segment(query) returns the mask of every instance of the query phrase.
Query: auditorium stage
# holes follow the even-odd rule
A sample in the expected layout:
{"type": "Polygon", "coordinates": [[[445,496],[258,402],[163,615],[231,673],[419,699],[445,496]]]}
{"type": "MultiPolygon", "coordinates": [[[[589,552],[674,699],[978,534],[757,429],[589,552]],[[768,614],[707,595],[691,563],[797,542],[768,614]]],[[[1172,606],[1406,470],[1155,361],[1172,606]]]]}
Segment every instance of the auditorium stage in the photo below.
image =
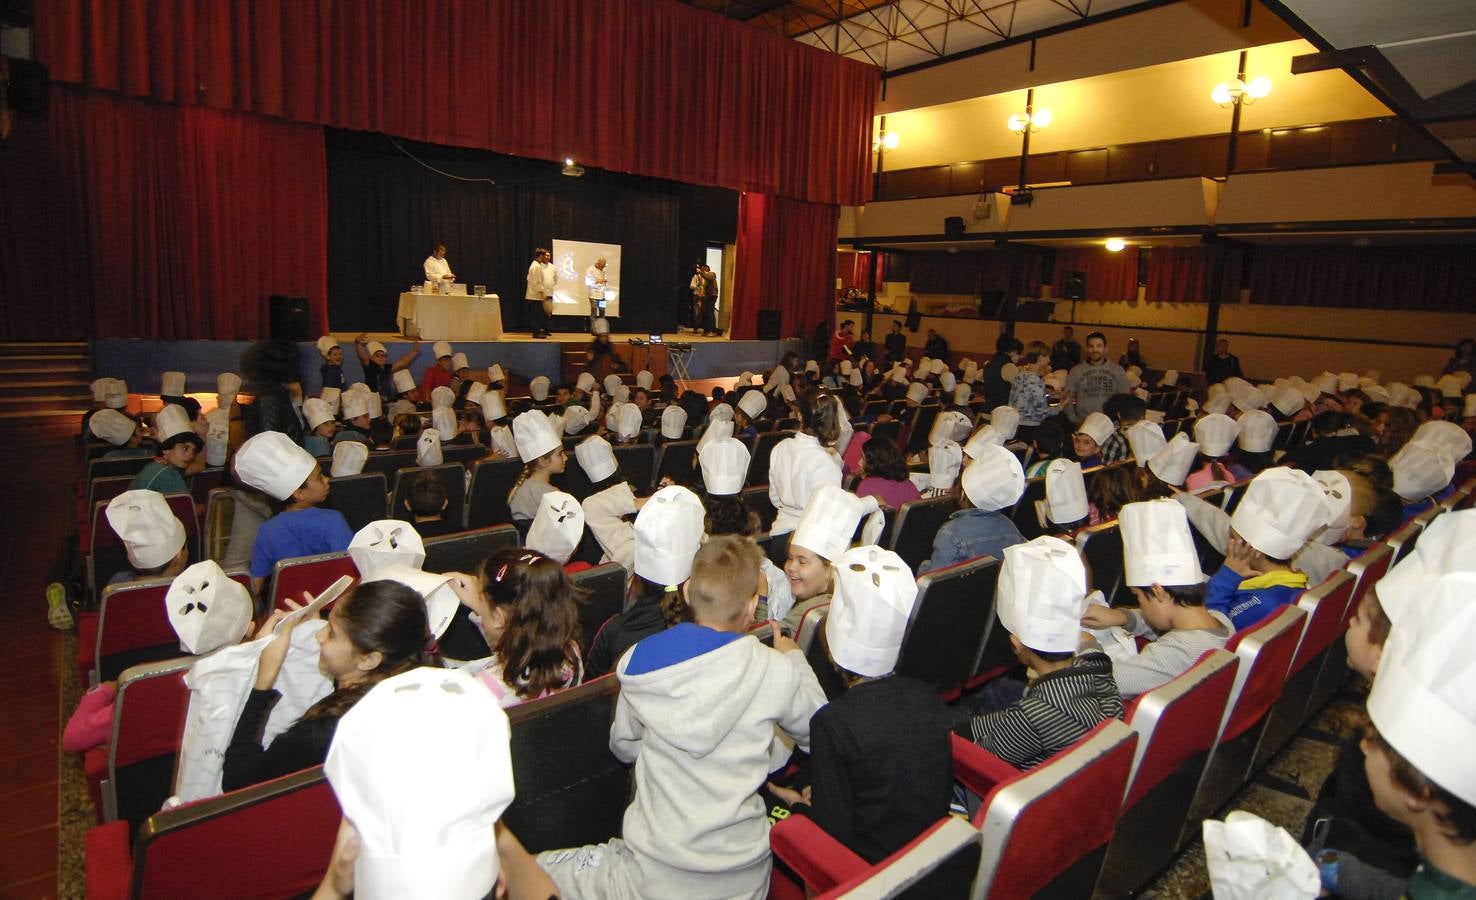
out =
{"type": "MultiPolygon", "coordinates": [[[[214,392],[216,375],[222,371],[240,372],[240,357],[252,342],[222,341],[170,341],[143,339],[99,339],[92,344],[93,375],[124,378],[133,393],[154,393],[159,391],[160,372],[184,371],[187,392],[214,392]]],[[[564,353],[585,350],[593,338],[586,333],[555,333],[550,339],[535,339],[527,334],[508,334],[498,341],[452,341],[455,350],[466,353],[471,366],[483,369],[496,362],[509,369],[518,383],[542,374],[557,383],[564,377],[564,353]]],[[[691,343],[693,349],[687,364],[693,381],[733,376],[746,369],[757,373],[773,367],[787,350],[803,351],[801,339],[735,341],[727,338],[672,333],[661,335],[665,342],[691,343]]],[[[649,340],[649,334],[612,333],[611,342],[633,370],[648,368],[658,376],[668,370],[665,350],[655,347],[631,346],[630,339],[649,340]]],[[[309,396],[321,388],[319,369],[323,361],[314,342],[299,342],[303,389],[309,396]]],[[[362,379],[362,371],[352,343],[358,333],[333,332],[344,351],[344,375],[349,384],[362,379]]],[[[368,336],[385,344],[391,361],[395,361],[411,348],[411,343],[403,334],[379,332],[368,336]]],[[[431,341],[422,342],[418,359],[409,367],[418,379],[425,367],[433,363],[431,341]]]]}

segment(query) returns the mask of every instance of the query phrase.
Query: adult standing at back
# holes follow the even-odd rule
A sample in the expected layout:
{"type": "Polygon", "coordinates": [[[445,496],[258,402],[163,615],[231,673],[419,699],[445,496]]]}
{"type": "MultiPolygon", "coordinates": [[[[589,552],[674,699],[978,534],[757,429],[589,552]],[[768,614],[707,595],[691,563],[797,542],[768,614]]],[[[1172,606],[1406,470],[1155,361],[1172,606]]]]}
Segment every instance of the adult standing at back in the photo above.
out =
{"type": "Polygon", "coordinates": [[[1206,379],[1209,384],[1219,383],[1233,377],[1239,378],[1243,376],[1238,358],[1230,353],[1228,340],[1222,338],[1217,340],[1214,354],[1206,361],[1206,379]]]}
{"type": "Polygon", "coordinates": [[[701,267],[701,275],[703,282],[703,294],[700,301],[697,327],[700,332],[706,335],[715,336],[719,334],[716,324],[716,305],[719,293],[716,273],[704,263],[701,267]]]}
{"type": "Polygon", "coordinates": [[[1093,412],[1101,412],[1104,402],[1114,394],[1125,393],[1130,390],[1124,369],[1108,360],[1106,335],[1094,331],[1086,338],[1086,359],[1071,369],[1068,376],[1067,387],[1070,397],[1068,412],[1073,421],[1080,422],[1093,412]]]}
{"type": "Polygon", "coordinates": [[[1082,361],[1082,348],[1074,339],[1074,329],[1068,325],[1063,327],[1061,338],[1052,345],[1050,358],[1052,370],[1064,369],[1070,370],[1082,361]]]}
{"type": "Polygon", "coordinates": [[[529,309],[533,338],[545,338],[549,336],[548,327],[552,301],[552,294],[557,278],[551,259],[551,252],[544,248],[535,248],[533,259],[527,273],[525,299],[531,305],[529,309]]]}
{"type": "Polygon", "coordinates": [[[906,346],[906,338],[902,331],[901,321],[893,320],[891,324],[891,329],[884,339],[884,343],[887,351],[888,361],[894,364],[899,363],[905,358],[906,346]]]}
{"type": "Polygon", "coordinates": [[[1021,342],[1011,334],[1003,333],[997,337],[995,344],[995,353],[983,368],[983,377],[985,393],[985,406],[990,409],[1010,403],[1012,380],[1005,377],[1004,366],[1018,364],[1021,351],[1021,342]]]}

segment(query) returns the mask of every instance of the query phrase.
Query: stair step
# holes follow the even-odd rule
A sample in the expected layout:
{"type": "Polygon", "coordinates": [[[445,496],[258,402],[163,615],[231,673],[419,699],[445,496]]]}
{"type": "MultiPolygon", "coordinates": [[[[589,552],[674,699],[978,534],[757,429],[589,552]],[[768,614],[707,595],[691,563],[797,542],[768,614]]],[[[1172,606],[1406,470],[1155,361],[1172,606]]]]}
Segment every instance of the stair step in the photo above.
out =
{"type": "Polygon", "coordinates": [[[38,362],[27,359],[0,357],[0,375],[8,378],[12,376],[44,376],[44,380],[76,379],[91,382],[91,369],[90,362],[84,359],[73,361],[48,361],[38,362]]]}
{"type": "Polygon", "coordinates": [[[84,410],[70,409],[62,410],[35,410],[13,411],[0,411],[0,422],[20,422],[32,420],[51,420],[70,417],[79,421],[85,413],[84,410]]]}
{"type": "Polygon", "coordinates": [[[38,354],[61,354],[86,356],[88,352],[87,342],[13,342],[0,342],[0,356],[26,356],[38,354]]]}
{"type": "Polygon", "coordinates": [[[88,399],[84,402],[83,396],[52,395],[29,396],[25,395],[18,396],[0,397],[0,411],[15,411],[49,409],[63,409],[83,411],[90,406],[90,394],[86,395],[88,399]]]}
{"type": "Polygon", "coordinates": [[[71,393],[75,391],[81,391],[91,396],[90,381],[78,378],[60,378],[53,376],[37,376],[33,379],[8,378],[0,383],[0,393],[23,391],[33,393],[39,391],[50,393],[71,393]]]}

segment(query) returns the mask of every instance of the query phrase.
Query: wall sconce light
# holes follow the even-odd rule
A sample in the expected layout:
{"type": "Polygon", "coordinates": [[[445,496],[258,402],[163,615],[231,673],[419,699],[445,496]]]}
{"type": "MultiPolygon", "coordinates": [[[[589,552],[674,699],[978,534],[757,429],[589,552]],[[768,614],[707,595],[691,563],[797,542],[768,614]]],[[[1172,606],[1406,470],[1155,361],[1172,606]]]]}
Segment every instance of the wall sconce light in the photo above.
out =
{"type": "Polygon", "coordinates": [[[894,150],[899,146],[900,138],[896,132],[890,132],[883,130],[877,133],[873,139],[873,152],[884,150],[894,150]]]}
{"type": "Polygon", "coordinates": [[[1246,82],[1238,78],[1231,82],[1216,84],[1211,93],[1211,100],[1222,107],[1236,105],[1248,105],[1268,95],[1272,88],[1271,79],[1264,77],[1258,77],[1246,82]]]}
{"type": "Polygon", "coordinates": [[[1053,114],[1048,108],[1032,109],[1027,108],[1027,112],[1012,114],[1007,121],[1008,129],[1017,134],[1024,132],[1027,128],[1033,133],[1049,126],[1053,119],[1053,114]]]}

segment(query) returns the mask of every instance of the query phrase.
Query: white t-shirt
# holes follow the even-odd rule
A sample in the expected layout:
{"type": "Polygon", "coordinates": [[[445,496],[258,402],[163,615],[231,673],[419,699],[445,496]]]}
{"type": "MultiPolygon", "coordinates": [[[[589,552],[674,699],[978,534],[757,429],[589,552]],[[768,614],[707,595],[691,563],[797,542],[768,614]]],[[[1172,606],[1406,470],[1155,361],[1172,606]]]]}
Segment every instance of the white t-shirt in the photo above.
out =
{"type": "Polygon", "coordinates": [[[443,258],[438,258],[433,255],[426,259],[423,266],[424,270],[425,280],[433,282],[439,282],[452,274],[448,261],[443,258]]]}

